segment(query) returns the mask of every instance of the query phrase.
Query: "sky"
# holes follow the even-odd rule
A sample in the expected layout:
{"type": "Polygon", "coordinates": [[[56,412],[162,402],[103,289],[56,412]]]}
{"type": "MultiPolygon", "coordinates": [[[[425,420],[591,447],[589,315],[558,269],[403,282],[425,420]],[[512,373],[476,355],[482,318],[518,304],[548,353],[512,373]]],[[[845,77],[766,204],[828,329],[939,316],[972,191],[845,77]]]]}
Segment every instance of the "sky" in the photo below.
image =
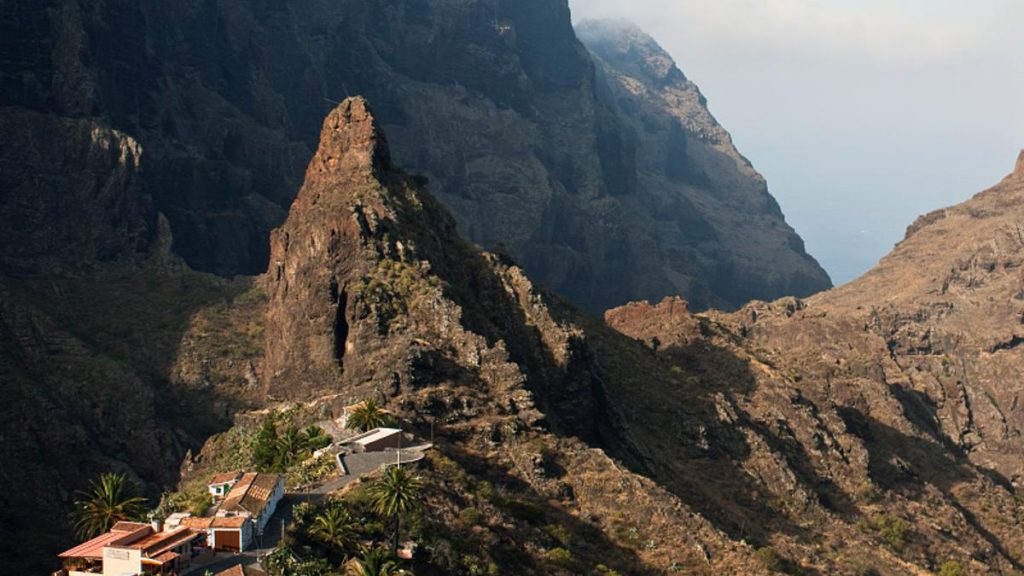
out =
{"type": "Polygon", "coordinates": [[[916,216],[963,201],[1009,175],[1024,144],[1024,2],[1015,0],[570,0],[574,18],[625,18],[641,26],[674,56],[681,70],[702,89],[715,116],[732,135],[738,148],[763,175],[790,222],[838,286],[866,272],[899,241],[916,216]]]}

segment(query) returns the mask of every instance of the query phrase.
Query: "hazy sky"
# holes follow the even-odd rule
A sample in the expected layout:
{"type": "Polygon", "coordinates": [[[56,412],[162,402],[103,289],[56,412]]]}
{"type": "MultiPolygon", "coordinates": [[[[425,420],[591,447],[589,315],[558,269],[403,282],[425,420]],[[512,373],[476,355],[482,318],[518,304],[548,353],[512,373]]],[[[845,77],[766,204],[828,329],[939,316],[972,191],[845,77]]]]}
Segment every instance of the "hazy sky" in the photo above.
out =
{"type": "Polygon", "coordinates": [[[733,136],[738,147],[765,176],[788,219],[838,284],[860,275],[886,254],[918,215],[964,200],[1008,175],[1024,142],[1024,0],[570,0],[575,18],[622,17],[641,25],[674,56],[682,70],[701,87],[714,114],[733,136]]]}

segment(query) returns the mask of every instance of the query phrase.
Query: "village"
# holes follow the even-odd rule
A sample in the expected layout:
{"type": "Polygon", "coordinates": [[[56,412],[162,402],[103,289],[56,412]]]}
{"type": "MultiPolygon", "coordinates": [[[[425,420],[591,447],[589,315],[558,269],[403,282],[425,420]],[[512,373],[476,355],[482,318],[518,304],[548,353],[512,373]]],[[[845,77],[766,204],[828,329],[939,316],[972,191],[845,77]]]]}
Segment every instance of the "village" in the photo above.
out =
{"type": "MultiPolygon", "coordinates": [[[[297,505],[324,502],[333,494],[360,480],[367,480],[421,460],[432,446],[397,428],[382,425],[393,421],[389,413],[369,400],[346,407],[339,418],[321,422],[315,427],[331,439],[327,445],[312,452],[308,460],[331,459],[338,470],[325,480],[287,491],[285,473],[243,470],[216,473],[206,483],[209,506],[202,515],[180,510],[163,518],[152,514],[146,523],[135,519],[119,519],[103,532],[59,554],[63,568],[52,576],[248,576],[267,573],[260,564],[283,545],[285,530],[297,505]]],[[[398,558],[410,560],[417,545],[413,542],[403,542],[393,551],[398,558]]]]}

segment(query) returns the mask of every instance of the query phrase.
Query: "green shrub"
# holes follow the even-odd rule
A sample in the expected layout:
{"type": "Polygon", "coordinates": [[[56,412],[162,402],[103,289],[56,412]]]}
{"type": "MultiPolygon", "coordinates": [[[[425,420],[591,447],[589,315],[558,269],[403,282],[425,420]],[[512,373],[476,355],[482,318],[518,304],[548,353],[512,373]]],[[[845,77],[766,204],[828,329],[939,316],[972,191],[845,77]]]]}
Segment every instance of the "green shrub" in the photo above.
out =
{"type": "Polygon", "coordinates": [[[568,530],[563,526],[555,524],[549,524],[544,529],[547,534],[555,541],[563,547],[568,548],[571,544],[572,537],[568,530]]]}
{"type": "Polygon", "coordinates": [[[763,547],[756,551],[755,556],[765,569],[774,572],[780,572],[783,568],[783,562],[782,560],[776,551],[769,547],[763,547]]]}
{"type": "Polygon", "coordinates": [[[479,509],[472,507],[467,507],[460,511],[459,516],[461,522],[468,526],[476,526],[481,523],[483,516],[479,509]]]}
{"type": "Polygon", "coordinates": [[[204,516],[207,512],[212,504],[210,497],[204,494],[199,497],[194,498],[190,504],[189,511],[193,516],[200,517],[204,516]]]}
{"type": "Polygon", "coordinates": [[[884,514],[877,514],[868,519],[862,520],[860,524],[862,528],[876,533],[888,547],[897,552],[902,551],[906,544],[906,540],[908,528],[906,522],[897,517],[884,514]]]}
{"type": "Polygon", "coordinates": [[[565,548],[557,547],[547,551],[545,555],[548,561],[557,566],[568,569],[572,566],[573,560],[571,552],[565,548]]]}
{"type": "Polygon", "coordinates": [[[939,576],[966,576],[967,572],[966,571],[960,562],[954,560],[950,560],[940,565],[939,576]]]}

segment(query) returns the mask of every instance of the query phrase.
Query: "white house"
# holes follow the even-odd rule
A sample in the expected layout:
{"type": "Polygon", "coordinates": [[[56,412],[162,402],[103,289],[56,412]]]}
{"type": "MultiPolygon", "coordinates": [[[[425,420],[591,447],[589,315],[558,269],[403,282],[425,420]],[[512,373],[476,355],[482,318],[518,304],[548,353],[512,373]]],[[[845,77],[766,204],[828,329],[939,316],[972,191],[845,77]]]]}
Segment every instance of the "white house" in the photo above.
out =
{"type": "Polygon", "coordinates": [[[118,576],[144,574],[175,574],[191,565],[192,543],[201,537],[200,533],[186,527],[164,530],[154,525],[130,522],[118,522],[110,531],[60,554],[59,558],[63,561],[69,576],[118,576]]]}
{"type": "MultiPolygon", "coordinates": [[[[261,535],[284,495],[284,477],[278,474],[242,473],[232,484],[213,518],[188,518],[182,521],[182,525],[207,532],[207,543],[216,550],[224,550],[241,552],[251,548],[255,537],[261,535]]],[[[226,479],[218,477],[214,480],[218,480],[223,485],[226,479]]],[[[211,483],[211,494],[215,486],[211,483]]]]}
{"type": "Polygon", "coordinates": [[[231,488],[237,483],[242,476],[241,471],[219,474],[212,478],[208,485],[210,495],[216,500],[226,497],[231,488]]]}

